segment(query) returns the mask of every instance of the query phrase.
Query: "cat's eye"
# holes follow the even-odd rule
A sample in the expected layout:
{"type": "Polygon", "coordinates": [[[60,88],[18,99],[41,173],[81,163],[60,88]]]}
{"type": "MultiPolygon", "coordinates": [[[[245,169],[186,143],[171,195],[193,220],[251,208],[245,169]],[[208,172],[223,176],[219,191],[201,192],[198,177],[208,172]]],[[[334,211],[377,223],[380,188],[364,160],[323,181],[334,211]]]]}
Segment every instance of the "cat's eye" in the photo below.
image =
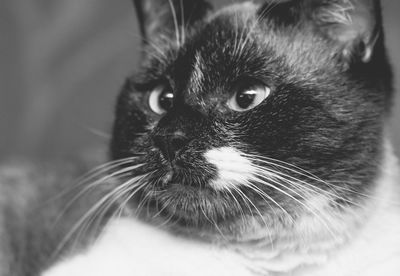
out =
{"type": "Polygon", "coordinates": [[[159,86],[150,92],[149,99],[149,105],[151,110],[156,113],[160,115],[164,114],[165,113],[172,108],[173,105],[174,95],[171,89],[169,89],[163,86],[159,86]]]}
{"type": "Polygon", "coordinates": [[[271,89],[263,84],[257,84],[249,87],[239,89],[228,101],[228,107],[235,111],[242,112],[252,109],[261,104],[271,93],[271,89]]]}

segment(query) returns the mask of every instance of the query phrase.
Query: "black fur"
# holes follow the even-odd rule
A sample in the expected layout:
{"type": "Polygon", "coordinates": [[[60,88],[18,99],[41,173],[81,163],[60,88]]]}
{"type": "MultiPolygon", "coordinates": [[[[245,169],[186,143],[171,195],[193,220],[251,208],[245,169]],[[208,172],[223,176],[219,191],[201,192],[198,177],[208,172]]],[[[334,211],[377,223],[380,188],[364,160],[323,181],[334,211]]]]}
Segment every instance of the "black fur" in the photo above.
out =
{"type": "MultiPolygon", "coordinates": [[[[356,35],[345,41],[336,39],[353,26],[327,18],[325,13],[348,1],[303,1],[272,2],[257,6],[243,6],[236,10],[228,9],[215,16],[207,16],[202,11],[194,17],[205,19],[186,26],[186,40],[183,45],[175,45],[173,24],[169,24],[162,34],[171,36],[169,43],[160,44],[167,58],[160,60],[157,51],[149,49],[139,73],[127,81],[118,101],[112,146],[112,157],[116,159],[133,155],[138,152],[148,152],[145,162],[150,168],[157,168],[156,176],[142,192],[142,200],[152,188],[161,192],[150,200],[158,208],[166,207],[167,215],[177,211],[175,219],[186,227],[203,226],[211,220],[225,226],[238,217],[240,208],[245,206],[236,206],[235,202],[210,188],[209,181],[217,176],[215,168],[205,160],[202,154],[213,147],[232,146],[243,151],[280,160],[302,168],[328,182],[338,183],[339,187],[325,186],[317,181],[311,184],[338,194],[338,202],[344,200],[358,201],[357,195],[368,192],[372,188],[378,172],[382,151],[383,121],[391,103],[391,71],[386,59],[379,1],[356,1],[346,16],[359,21],[357,10],[365,4],[369,13],[361,12],[371,27],[356,35]],[[259,106],[252,110],[241,113],[230,111],[226,105],[238,82],[260,82],[272,88],[272,95],[259,106]],[[161,84],[169,86],[175,96],[174,107],[162,116],[152,114],[147,103],[149,91],[161,84]],[[185,134],[186,140],[174,162],[167,161],[154,141],[154,136],[167,138],[177,131],[185,134]],[[198,57],[201,57],[201,76],[192,75],[198,57]],[[366,47],[373,47],[373,54],[369,60],[361,60],[366,47]],[[175,172],[168,184],[161,181],[171,171],[175,172]],[[239,54],[235,49],[238,45],[243,47],[239,54]]],[[[258,186],[295,216],[300,206],[290,198],[271,188],[258,186]]],[[[248,196],[262,212],[271,213],[272,202],[266,204],[265,199],[244,187],[241,191],[248,196]]],[[[142,33],[154,18],[143,16],[142,10],[142,33]]],[[[157,43],[160,32],[149,38],[157,43]]],[[[138,8],[142,1],[135,1],[138,8]]]]}

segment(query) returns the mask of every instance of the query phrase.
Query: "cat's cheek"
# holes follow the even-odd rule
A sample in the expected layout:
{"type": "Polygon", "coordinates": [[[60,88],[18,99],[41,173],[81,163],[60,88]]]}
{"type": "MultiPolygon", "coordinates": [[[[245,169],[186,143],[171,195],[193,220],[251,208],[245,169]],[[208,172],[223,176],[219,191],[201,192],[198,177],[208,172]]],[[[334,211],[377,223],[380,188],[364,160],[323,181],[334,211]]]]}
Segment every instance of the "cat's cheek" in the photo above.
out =
{"type": "Polygon", "coordinates": [[[232,147],[222,147],[218,148],[215,148],[207,151],[204,155],[207,161],[212,164],[217,168],[217,177],[210,182],[210,186],[216,190],[231,190],[236,188],[240,186],[247,185],[254,177],[256,170],[254,166],[250,160],[246,158],[244,153],[232,147]]]}

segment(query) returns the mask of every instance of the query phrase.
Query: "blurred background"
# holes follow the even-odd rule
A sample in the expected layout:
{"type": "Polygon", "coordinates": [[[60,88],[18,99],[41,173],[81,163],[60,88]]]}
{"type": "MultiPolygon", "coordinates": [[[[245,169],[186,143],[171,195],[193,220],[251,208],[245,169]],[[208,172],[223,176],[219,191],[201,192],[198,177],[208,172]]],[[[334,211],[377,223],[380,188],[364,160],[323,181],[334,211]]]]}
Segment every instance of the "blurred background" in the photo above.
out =
{"type": "MultiPolygon", "coordinates": [[[[114,108],[115,98],[125,78],[137,69],[140,41],[132,0],[0,0],[0,160],[10,155],[15,155],[45,158],[82,154],[94,148],[106,148],[109,140],[114,108]]],[[[395,73],[397,88],[400,84],[400,15],[400,1],[390,0],[383,0],[387,45],[395,73]]],[[[391,125],[396,148],[400,152],[400,104],[398,96],[391,125]]],[[[214,0],[217,6],[233,0],[214,0]]]]}

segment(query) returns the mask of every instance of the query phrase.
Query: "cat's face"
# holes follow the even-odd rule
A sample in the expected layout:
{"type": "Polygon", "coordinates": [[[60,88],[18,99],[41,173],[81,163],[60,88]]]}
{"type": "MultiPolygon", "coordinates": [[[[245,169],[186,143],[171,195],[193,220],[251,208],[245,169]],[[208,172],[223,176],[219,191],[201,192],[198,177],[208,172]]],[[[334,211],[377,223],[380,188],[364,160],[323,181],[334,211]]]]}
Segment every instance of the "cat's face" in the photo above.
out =
{"type": "Polygon", "coordinates": [[[143,164],[139,171],[132,174],[147,174],[137,190],[138,200],[149,207],[150,216],[160,216],[185,229],[198,229],[235,236],[258,227],[273,231],[292,228],[306,217],[313,217],[316,223],[327,224],[325,214],[331,210],[345,212],[347,208],[355,208],[365,200],[361,195],[370,193],[377,175],[381,156],[382,122],[389,95],[390,71],[385,62],[380,31],[379,6],[376,1],[282,1],[278,3],[239,3],[213,13],[205,1],[136,1],[144,37],[143,61],[139,73],[127,81],[119,98],[112,147],[113,159],[119,159],[139,155],[137,163],[143,164]]]}

